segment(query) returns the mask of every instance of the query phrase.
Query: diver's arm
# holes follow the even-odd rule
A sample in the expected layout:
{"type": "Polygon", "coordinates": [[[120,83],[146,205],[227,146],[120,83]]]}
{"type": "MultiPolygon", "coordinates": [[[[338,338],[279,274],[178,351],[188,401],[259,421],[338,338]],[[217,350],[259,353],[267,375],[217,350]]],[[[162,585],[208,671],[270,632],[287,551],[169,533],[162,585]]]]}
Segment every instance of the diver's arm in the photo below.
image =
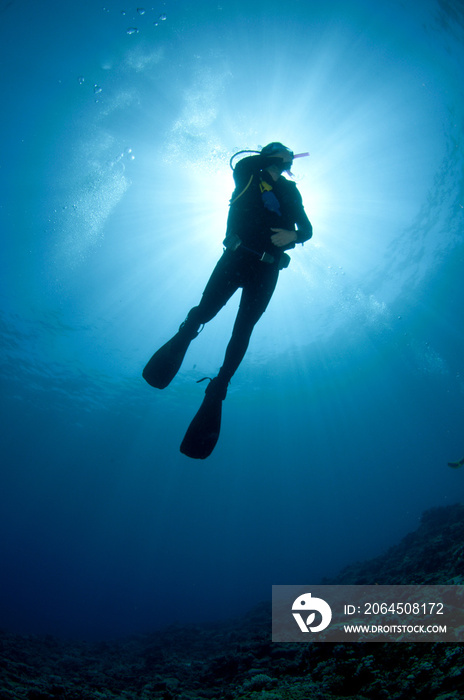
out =
{"type": "Polygon", "coordinates": [[[295,204],[294,217],[297,230],[297,236],[296,243],[303,243],[311,238],[313,233],[313,229],[304,209],[303,201],[300,193],[295,186],[296,199],[295,204]]]}
{"type": "Polygon", "coordinates": [[[289,184],[293,187],[293,208],[292,215],[297,228],[296,235],[296,239],[294,239],[294,243],[303,243],[309,240],[313,234],[313,229],[304,209],[302,197],[294,182],[289,184]]]}
{"type": "Polygon", "coordinates": [[[303,209],[302,210],[303,216],[296,222],[297,230],[290,230],[278,228],[270,228],[274,233],[271,237],[272,244],[279,247],[289,246],[294,247],[294,244],[299,243],[303,243],[312,237],[312,226],[303,209]]]}
{"type": "Polygon", "coordinates": [[[301,195],[297,189],[294,183],[289,183],[294,193],[292,218],[293,218],[296,226],[296,230],[294,229],[272,228],[273,234],[270,241],[277,247],[282,248],[294,248],[296,243],[303,243],[312,237],[313,229],[304,209],[301,195]]]}
{"type": "Polygon", "coordinates": [[[302,206],[298,219],[296,220],[297,232],[296,230],[297,237],[295,243],[303,243],[311,238],[313,234],[313,229],[311,224],[302,206]]]}

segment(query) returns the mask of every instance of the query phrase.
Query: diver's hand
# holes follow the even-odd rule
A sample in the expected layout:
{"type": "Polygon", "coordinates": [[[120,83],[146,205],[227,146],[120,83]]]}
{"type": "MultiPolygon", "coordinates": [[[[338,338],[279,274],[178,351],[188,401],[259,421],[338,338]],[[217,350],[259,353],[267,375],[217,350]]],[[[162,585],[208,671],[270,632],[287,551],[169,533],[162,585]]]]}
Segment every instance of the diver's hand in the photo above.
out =
{"type": "Polygon", "coordinates": [[[275,232],[271,237],[271,242],[277,247],[282,247],[297,241],[297,235],[296,231],[291,231],[279,228],[271,228],[271,230],[275,232]]]}

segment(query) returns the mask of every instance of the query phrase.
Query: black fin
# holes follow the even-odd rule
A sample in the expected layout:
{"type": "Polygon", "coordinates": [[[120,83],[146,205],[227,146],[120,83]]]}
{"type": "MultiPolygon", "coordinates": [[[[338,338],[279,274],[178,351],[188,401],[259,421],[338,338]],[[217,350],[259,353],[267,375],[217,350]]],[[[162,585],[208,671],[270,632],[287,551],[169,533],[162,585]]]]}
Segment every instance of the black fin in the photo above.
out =
{"type": "Polygon", "coordinates": [[[448,465],[450,467],[456,469],[461,467],[464,466],[464,458],[456,462],[449,462],[448,465]]]}
{"type": "Polygon", "coordinates": [[[217,396],[213,396],[206,394],[200,408],[190,424],[185,435],[180,447],[181,453],[193,459],[204,459],[210,456],[216,445],[220,434],[222,411],[222,399],[217,396]]]}
{"type": "Polygon", "coordinates": [[[145,380],[152,386],[159,389],[163,389],[168,386],[176,375],[180,368],[192,338],[182,332],[178,332],[153,355],[143,370],[142,375],[145,380]]]}

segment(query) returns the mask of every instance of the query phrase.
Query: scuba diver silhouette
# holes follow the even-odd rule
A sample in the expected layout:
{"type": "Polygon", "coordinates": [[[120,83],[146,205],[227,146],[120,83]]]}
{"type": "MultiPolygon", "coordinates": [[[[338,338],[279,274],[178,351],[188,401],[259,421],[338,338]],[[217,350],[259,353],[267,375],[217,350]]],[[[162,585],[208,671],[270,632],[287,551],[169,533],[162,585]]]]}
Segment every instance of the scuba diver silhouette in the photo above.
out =
{"type": "Polygon", "coordinates": [[[212,319],[241,286],[242,290],[239,307],[230,340],[227,347],[223,364],[217,376],[209,381],[202,405],[188,428],[180,448],[182,453],[192,458],[203,459],[209,456],[217,443],[221,425],[222,403],[226,396],[228,385],[244,357],[254,327],[266,309],[274,291],[280,271],[288,266],[290,259],[285,251],[310,239],[312,235],[312,227],[304,210],[302,199],[295,183],[282,176],[285,171],[289,173],[294,158],[310,154],[295,154],[280,142],[272,142],[259,151],[240,151],[231,158],[235,188],[231,199],[224,244],[225,249],[206,286],[199,304],[191,309],[175,335],[153,355],[143,370],[143,377],[152,387],[164,389],[177,374],[190,343],[198,334],[203,325],[212,319]],[[235,157],[246,153],[258,154],[241,158],[233,169],[235,157]]]}

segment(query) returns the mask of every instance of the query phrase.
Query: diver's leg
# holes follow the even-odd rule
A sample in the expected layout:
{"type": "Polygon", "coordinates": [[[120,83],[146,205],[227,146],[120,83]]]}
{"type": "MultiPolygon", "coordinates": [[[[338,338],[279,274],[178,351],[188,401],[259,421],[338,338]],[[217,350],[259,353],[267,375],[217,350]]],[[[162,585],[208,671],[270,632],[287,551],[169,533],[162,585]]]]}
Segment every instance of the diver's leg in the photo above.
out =
{"type": "Polygon", "coordinates": [[[168,386],[179,370],[191,341],[197,336],[201,326],[213,318],[236,290],[240,283],[240,273],[236,262],[240,259],[232,253],[226,251],[217,264],[206,287],[199,305],[190,310],[185,320],[180,326],[178,332],[154,354],[145,367],[142,373],[145,380],[153,387],[162,389],[168,386]]]}
{"type": "Polygon", "coordinates": [[[184,323],[188,323],[192,329],[194,328],[198,329],[201,325],[205,324],[214,318],[220,310],[228,301],[241,284],[241,260],[238,254],[234,251],[228,251],[226,250],[214,269],[202,295],[199,305],[191,309],[184,323]]]}
{"type": "Polygon", "coordinates": [[[259,267],[254,266],[252,272],[244,285],[240,303],[231,338],[227,347],[223,364],[216,378],[211,381],[206,390],[206,394],[217,393],[220,398],[224,400],[229,382],[245,356],[254,327],[268,306],[276,286],[279,272],[276,266],[262,267],[265,263],[258,262],[259,267]]]}
{"type": "Polygon", "coordinates": [[[222,408],[222,403],[226,396],[229,381],[238,367],[246,351],[253,328],[268,305],[276,284],[278,276],[278,267],[264,269],[260,267],[263,263],[256,261],[257,265],[249,265],[243,280],[243,290],[239,308],[231,339],[227,348],[225,359],[217,377],[211,380],[205,391],[205,396],[199,410],[188,428],[180,447],[181,452],[190,458],[205,459],[211,454],[218,440],[221,426],[222,408]]]}

